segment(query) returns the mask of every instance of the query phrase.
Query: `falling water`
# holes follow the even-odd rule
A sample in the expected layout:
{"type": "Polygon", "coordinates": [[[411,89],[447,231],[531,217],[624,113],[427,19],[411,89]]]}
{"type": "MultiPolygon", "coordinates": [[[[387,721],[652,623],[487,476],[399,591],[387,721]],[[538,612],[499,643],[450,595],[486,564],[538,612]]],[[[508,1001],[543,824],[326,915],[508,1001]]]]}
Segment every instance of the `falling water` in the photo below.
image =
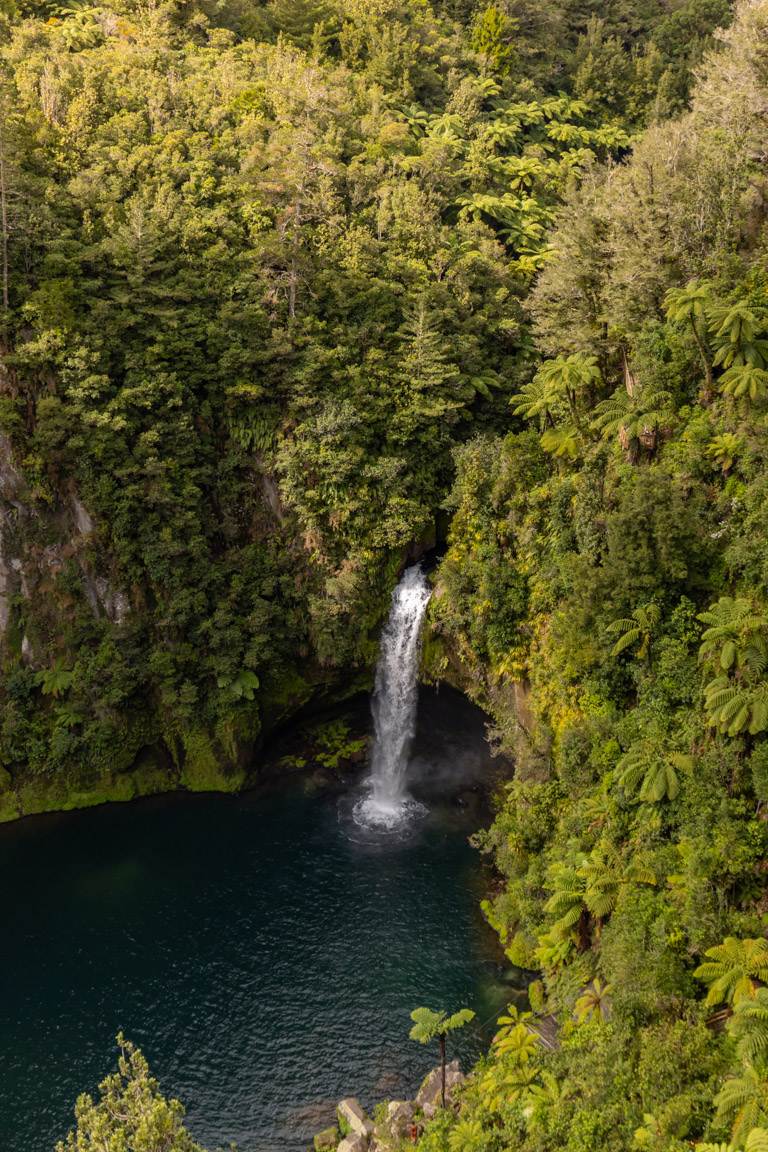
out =
{"type": "Polygon", "coordinates": [[[393,593],[390,613],[382,634],[372,704],[375,736],[371,760],[370,795],[356,807],[355,814],[359,822],[385,827],[396,827],[410,814],[422,807],[409,797],[405,780],[410,746],[414,735],[418,700],[418,668],[422,625],[430,595],[429,586],[420,565],[407,568],[393,593]]]}

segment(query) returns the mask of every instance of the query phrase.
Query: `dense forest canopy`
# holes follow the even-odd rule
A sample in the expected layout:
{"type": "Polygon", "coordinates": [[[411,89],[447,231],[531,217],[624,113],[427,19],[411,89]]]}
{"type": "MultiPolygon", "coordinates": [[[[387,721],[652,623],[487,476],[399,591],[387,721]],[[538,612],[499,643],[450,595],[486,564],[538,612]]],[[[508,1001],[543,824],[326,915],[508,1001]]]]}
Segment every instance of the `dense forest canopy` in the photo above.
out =
{"type": "Polygon", "coordinates": [[[3,764],[37,804],[36,778],[102,776],[108,764],[128,769],[142,749],[162,745],[193,781],[229,772],[262,729],[340,669],[368,666],[391,577],[411,541],[429,537],[451,484],[455,446],[510,422],[509,397],[529,378],[536,358],[524,300],[547,247],[547,230],[564,195],[594,164],[623,157],[638,126],[683,105],[692,67],[729,9],[715,0],[611,5],[606,13],[572,3],[436,10],[421,2],[325,5],[293,0],[265,5],[226,3],[7,8],[2,27],[4,368],[1,421],[5,447],[3,764]]]}
{"type": "Polygon", "coordinates": [[[568,194],[550,237],[549,255],[527,301],[540,362],[510,402],[521,422],[501,438],[484,434],[457,448],[450,549],[441,567],[432,656],[436,668],[459,657],[479,681],[498,721],[500,742],[518,749],[518,767],[492,828],[478,838],[503,876],[486,910],[515,962],[542,974],[531,988],[532,1009],[558,1016],[561,1042],[554,1053],[531,1041],[527,1020],[509,1019],[464,1097],[459,1117],[443,1115],[422,1143],[425,1148],[551,1150],[761,1148],[768,1138],[768,1075],[763,982],[766,978],[765,819],[768,714],[765,477],[768,386],[764,140],[768,6],[742,5],[735,24],[699,76],[689,113],[647,128],[624,163],[593,166],[568,194]]]}
{"type": "MultiPolygon", "coordinates": [[[[162,747],[188,786],[231,785],[260,733],[312,694],[369,671],[390,586],[406,555],[447,529],[447,551],[436,572],[425,672],[463,685],[493,716],[497,744],[516,757],[516,773],[479,845],[493,861],[498,881],[484,908],[512,962],[533,971],[531,1010],[557,1018],[560,1042],[551,1052],[531,1034],[532,1018],[509,1017],[454,1108],[439,1113],[420,1140],[424,1152],[675,1152],[768,1147],[766,820],[768,749],[767,489],[768,333],[765,146],[768,87],[768,3],[686,3],[371,3],[232,3],[4,8],[0,81],[0,206],[2,210],[2,710],[0,802],[5,816],[64,799],[118,771],[126,793],[148,751],[162,747]]],[[[99,1104],[83,1103],[84,1124],[100,1120],[99,1104]]]]}

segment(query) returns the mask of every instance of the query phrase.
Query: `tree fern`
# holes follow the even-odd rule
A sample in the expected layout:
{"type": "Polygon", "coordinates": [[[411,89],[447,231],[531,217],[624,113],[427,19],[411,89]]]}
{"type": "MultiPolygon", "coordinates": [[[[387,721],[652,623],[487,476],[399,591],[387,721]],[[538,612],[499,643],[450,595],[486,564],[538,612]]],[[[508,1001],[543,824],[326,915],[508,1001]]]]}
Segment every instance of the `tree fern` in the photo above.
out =
{"type": "MultiPolygon", "coordinates": [[[[768,1129],[761,1127],[751,1129],[743,1146],[745,1152],[768,1152],[768,1129]]],[[[731,1143],[727,1144],[697,1143],[695,1147],[695,1152],[737,1152],[737,1146],[731,1143]]]]}
{"type": "Polygon", "coordinates": [[[510,401],[515,415],[520,415],[529,420],[538,420],[542,428],[548,423],[553,424],[558,407],[562,407],[562,398],[550,382],[537,375],[534,379],[522,387],[520,392],[511,397],[510,401]]]}
{"type": "Polygon", "coordinates": [[[722,470],[723,474],[729,473],[743,449],[743,441],[734,433],[727,432],[716,436],[711,440],[706,449],[706,455],[722,470]]]}
{"type": "Polygon", "coordinates": [[[743,1001],[753,997],[757,988],[757,981],[768,980],[768,942],[763,938],[741,938],[727,937],[722,944],[714,946],[704,953],[708,959],[695,970],[694,975],[708,985],[706,1004],[711,1005],[725,1003],[737,1005],[743,1001]]]}
{"type": "Polygon", "coordinates": [[[768,989],[759,986],[754,992],[753,996],[743,999],[735,1006],[733,1015],[728,1023],[728,1030],[736,1042],[739,1057],[743,1062],[755,1063],[764,1059],[768,1053],[768,989]]]}
{"type": "Polygon", "coordinates": [[[637,646],[636,656],[640,659],[649,659],[652,640],[661,618],[661,611],[656,603],[650,602],[636,608],[629,617],[614,621],[606,630],[608,634],[618,636],[611,653],[615,657],[630,647],[637,646]]]}
{"type": "Polygon", "coordinates": [[[642,802],[651,803],[657,803],[663,799],[674,800],[679,793],[679,782],[673,763],[669,760],[660,758],[648,769],[639,792],[639,798],[642,802]]]}
{"type": "Polygon", "coordinates": [[[617,389],[612,396],[598,404],[594,411],[592,426],[605,440],[618,436],[624,446],[637,451],[641,446],[654,450],[659,432],[670,425],[675,417],[671,392],[652,386],[639,387],[632,396],[623,388],[617,389]]]}
{"type": "Polygon", "coordinates": [[[759,1072],[751,1065],[746,1065],[740,1075],[727,1080],[715,1098],[717,1120],[732,1123],[732,1141],[738,1145],[754,1129],[768,1124],[768,1084],[759,1072]]]}
{"type": "Polygon", "coordinates": [[[762,403],[768,396],[768,370],[749,364],[743,365],[732,365],[723,375],[720,379],[720,384],[724,393],[738,400],[747,400],[752,404],[762,403]]]}
{"type": "Polygon", "coordinates": [[[574,1014],[580,1023],[590,1019],[606,1020],[610,1013],[610,998],[613,987],[609,984],[604,984],[599,978],[595,978],[583,991],[576,1001],[574,1007],[574,1014]]]}
{"type": "Polygon", "coordinates": [[[700,660],[710,666],[716,675],[704,687],[705,707],[711,724],[726,734],[735,735],[745,730],[754,735],[768,729],[768,683],[764,678],[768,665],[768,619],[762,614],[756,613],[750,601],[740,598],[723,597],[698,616],[708,626],[703,633],[699,654],[700,660]]]}
{"type": "Polygon", "coordinates": [[[578,429],[573,425],[564,425],[554,428],[545,430],[541,437],[541,445],[545,452],[559,459],[575,459],[579,453],[579,436],[578,429]]]}
{"type": "Polygon", "coordinates": [[[738,301],[732,304],[714,305],[708,310],[709,327],[716,347],[714,364],[728,369],[732,367],[747,366],[761,369],[768,359],[768,341],[757,335],[763,323],[744,301],[738,301]]]}

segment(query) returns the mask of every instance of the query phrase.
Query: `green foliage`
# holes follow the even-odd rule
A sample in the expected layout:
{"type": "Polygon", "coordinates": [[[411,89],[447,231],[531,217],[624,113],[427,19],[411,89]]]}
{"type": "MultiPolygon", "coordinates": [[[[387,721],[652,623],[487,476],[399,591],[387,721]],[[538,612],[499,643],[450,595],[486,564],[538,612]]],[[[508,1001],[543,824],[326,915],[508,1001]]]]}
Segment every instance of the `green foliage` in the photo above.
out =
{"type": "Polygon", "coordinates": [[[728,1023],[728,1031],[735,1040],[738,1056],[743,1062],[752,1064],[765,1063],[765,1059],[768,1054],[768,990],[758,986],[750,995],[737,999],[733,996],[734,1012],[728,1023]]]}
{"type": "MultiPolygon", "coordinates": [[[[760,1128],[755,1128],[748,1134],[743,1146],[746,1152],[768,1152],[768,1129],[760,1128]]],[[[723,1144],[700,1143],[696,1145],[697,1152],[736,1152],[736,1144],[723,1144]]]]}
{"type": "Polygon", "coordinates": [[[595,978],[574,1003],[574,1011],[577,1020],[580,1024],[593,1018],[601,1020],[607,1018],[610,1013],[610,997],[612,990],[611,985],[603,983],[599,978],[595,978]]]}
{"type": "Polygon", "coordinates": [[[516,54],[514,41],[518,26],[501,8],[494,4],[478,12],[471,30],[471,47],[485,59],[493,71],[501,75],[508,75],[516,59],[516,54]]]}
{"type": "Polygon", "coordinates": [[[575,459],[579,453],[579,445],[584,433],[582,418],[583,409],[590,407],[590,400],[599,388],[602,378],[596,357],[575,353],[567,357],[561,357],[544,362],[532,380],[509,402],[515,406],[514,413],[530,420],[537,419],[542,429],[541,444],[543,449],[554,456],[575,459]]]}
{"type": "Polygon", "coordinates": [[[743,442],[736,433],[722,433],[711,440],[706,449],[706,454],[719,466],[725,475],[731,471],[743,449],[743,442]]]}
{"type": "MultiPolygon", "coordinates": [[[[442,647],[493,716],[495,738],[516,760],[516,779],[499,797],[494,825],[476,841],[493,856],[501,881],[484,908],[511,961],[536,971],[536,1021],[510,1017],[463,1092],[457,1116],[427,1129],[422,1145],[431,1152],[460,1146],[540,1152],[623,1152],[632,1147],[675,1152],[691,1147],[760,1147],[766,1120],[765,919],[766,681],[765,412],[765,235],[754,223],[743,192],[760,180],[754,114],[767,95],[762,53],[768,8],[744,5],[693,94],[691,112],[645,131],[625,164],[589,168],[558,215],[546,259],[528,298],[538,355],[516,377],[510,408],[525,430],[504,437],[484,435],[457,452],[448,551],[438,570],[431,616],[442,647]],[[498,647],[491,628],[512,603],[506,653],[498,647]],[[530,1042],[530,1028],[552,1029],[557,1024],[557,1048],[530,1042]],[[525,596],[494,599],[492,584],[502,582],[525,596]]],[[[679,101],[675,79],[661,61],[670,44],[682,60],[686,35],[726,14],[716,3],[676,5],[630,59],[615,11],[597,14],[574,44],[574,90],[608,115],[625,114],[635,84],[656,83],[656,110],[679,101]]]]}
{"type": "Polygon", "coordinates": [[[764,678],[768,663],[768,618],[754,611],[751,601],[740,598],[723,597],[698,617],[708,626],[702,635],[700,657],[716,674],[704,687],[706,707],[710,723],[732,736],[746,730],[755,735],[768,728],[768,683],[764,678]]]}
{"type": "Polygon", "coordinates": [[[53,667],[42,671],[38,677],[42,693],[57,698],[67,691],[72,683],[73,675],[71,671],[63,667],[61,662],[56,662],[53,667]]]}
{"type": "Polygon", "coordinates": [[[443,1012],[437,1012],[425,1007],[419,1007],[412,1011],[411,1018],[414,1022],[409,1034],[409,1038],[424,1045],[437,1039],[440,1045],[441,1067],[441,1098],[443,1109],[446,1105],[446,1037],[451,1033],[462,1028],[475,1018],[475,1012],[469,1009],[462,1009],[449,1016],[443,1012]]]}
{"type": "MultiPolygon", "coordinates": [[[[747,4],[707,61],[713,30],[732,15],[725,0],[512,3],[416,2],[194,0],[183,7],[54,8],[33,2],[0,14],[0,157],[5,175],[0,332],[5,635],[0,758],[15,792],[128,770],[142,748],[164,746],[187,787],[238,787],[247,751],[318,688],[370,666],[392,582],[406,552],[451,517],[430,611],[429,672],[457,677],[492,715],[494,743],[516,758],[516,779],[500,792],[494,825],[476,838],[495,863],[500,881],[484,908],[511,961],[538,969],[536,1010],[557,1020],[558,1045],[547,1045],[549,1022],[509,1011],[454,1110],[441,1110],[421,1140],[427,1152],[625,1152],[633,1146],[675,1152],[714,1138],[759,1146],[766,1100],[763,981],[768,625],[766,621],[766,239],[762,219],[766,4],[747,4]],[[734,1003],[725,1035],[705,1026],[710,1006],[734,1003]],[[691,73],[702,74],[687,109],[691,73]]],[[[131,1139],[191,1150],[178,1105],[163,1102],[138,1053],[127,1046],[99,1104],[84,1100],[68,1148],[127,1148],[131,1139]]],[[[415,1010],[412,1037],[440,1043],[473,1015],[415,1010]]],[[[318,760],[331,768],[362,749],[340,726],[319,735],[318,760]]]]}
{"type": "Polygon", "coordinates": [[[365,737],[352,737],[349,726],[343,720],[337,720],[325,724],[313,734],[317,747],[314,757],[321,766],[335,770],[345,762],[353,760],[364,752],[367,741],[365,737]]]}
{"type": "Polygon", "coordinates": [[[618,780],[620,786],[628,795],[636,795],[639,802],[655,804],[664,799],[673,800],[679,795],[680,789],[679,772],[691,773],[694,769],[693,758],[685,754],[673,752],[659,755],[656,749],[640,746],[633,746],[620,760],[617,766],[620,773],[618,780]]]}
{"type": "Polygon", "coordinates": [[[756,1127],[764,1127],[768,1122],[768,1083],[758,1070],[747,1065],[741,1073],[726,1080],[715,1100],[717,1107],[717,1119],[731,1124],[733,1142],[738,1146],[743,1142],[747,1134],[756,1127]]]}
{"type": "Polygon", "coordinates": [[[444,1012],[436,1012],[423,1006],[412,1011],[411,1018],[414,1022],[409,1034],[409,1038],[425,1045],[462,1027],[474,1019],[475,1013],[468,1009],[462,1009],[449,1016],[444,1012]]]}
{"type": "Polygon", "coordinates": [[[740,940],[729,936],[723,943],[707,950],[705,954],[709,959],[696,969],[695,975],[708,985],[707,1003],[713,1005],[724,1003],[732,1003],[737,1006],[744,1001],[753,997],[757,988],[756,981],[764,981],[768,976],[768,942],[764,938],[740,940]]]}
{"type": "Polygon", "coordinates": [[[614,657],[629,648],[635,646],[637,659],[649,659],[654,634],[660,622],[661,614],[659,607],[654,602],[636,607],[629,618],[623,618],[613,622],[607,629],[609,634],[619,636],[610,652],[614,657]]]}
{"type": "Polygon", "coordinates": [[[203,1152],[200,1145],[193,1141],[183,1126],[184,1109],[177,1100],[167,1100],[161,1095],[157,1081],[150,1074],[147,1062],[139,1050],[119,1034],[116,1040],[120,1049],[117,1072],[111,1074],[100,1084],[98,1101],[84,1093],[78,1100],[76,1108],[76,1128],[69,1133],[66,1140],[57,1144],[57,1152],[157,1152],[161,1148],[170,1152],[203,1152]]]}

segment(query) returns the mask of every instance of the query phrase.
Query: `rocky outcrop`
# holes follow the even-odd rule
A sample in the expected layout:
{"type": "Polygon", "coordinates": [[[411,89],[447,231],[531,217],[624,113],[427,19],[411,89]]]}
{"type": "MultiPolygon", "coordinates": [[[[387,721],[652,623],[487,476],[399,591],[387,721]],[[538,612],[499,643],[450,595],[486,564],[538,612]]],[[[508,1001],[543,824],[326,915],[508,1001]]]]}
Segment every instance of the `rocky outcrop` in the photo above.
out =
{"type": "Polygon", "coordinates": [[[364,1136],[358,1133],[351,1133],[344,1138],[338,1146],[337,1152],[367,1152],[369,1145],[368,1139],[364,1136]]]}
{"type": "Polygon", "coordinates": [[[78,497],[74,493],[70,495],[70,500],[76,529],[78,534],[83,537],[90,536],[94,530],[94,523],[92,517],[78,497]]]}
{"type": "Polygon", "coordinates": [[[337,1128],[334,1126],[325,1129],[316,1135],[313,1142],[314,1152],[334,1152],[338,1148],[339,1138],[339,1133],[337,1128]]]}
{"type": "MultiPolygon", "coordinates": [[[[339,1129],[326,1129],[315,1137],[313,1147],[316,1152],[394,1152],[415,1138],[423,1123],[433,1117],[441,1106],[442,1073],[439,1065],[425,1077],[414,1100],[392,1100],[376,1109],[378,1121],[375,1127],[356,1098],[345,1098],[337,1107],[339,1129]]],[[[455,1103],[457,1089],[464,1083],[466,1078],[460,1069],[458,1059],[446,1065],[446,1102],[449,1107],[455,1103]]]]}
{"type": "Polygon", "coordinates": [[[339,1127],[342,1133],[358,1135],[367,1141],[373,1132],[373,1124],[366,1116],[359,1101],[355,1098],[346,1098],[339,1103],[338,1110],[339,1127]]]}
{"type": "MultiPolygon", "coordinates": [[[[416,1104],[426,1116],[432,1116],[441,1104],[442,1086],[441,1068],[437,1067],[426,1076],[416,1096],[416,1104]]],[[[450,1104],[455,1097],[456,1089],[464,1083],[465,1077],[461,1071],[458,1060],[454,1060],[446,1066],[446,1104],[450,1104]]]]}
{"type": "Polygon", "coordinates": [[[387,1109],[386,1123],[390,1134],[399,1140],[404,1139],[407,1135],[414,1120],[416,1108],[415,1102],[409,1101],[395,1101],[388,1102],[387,1109]]]}

